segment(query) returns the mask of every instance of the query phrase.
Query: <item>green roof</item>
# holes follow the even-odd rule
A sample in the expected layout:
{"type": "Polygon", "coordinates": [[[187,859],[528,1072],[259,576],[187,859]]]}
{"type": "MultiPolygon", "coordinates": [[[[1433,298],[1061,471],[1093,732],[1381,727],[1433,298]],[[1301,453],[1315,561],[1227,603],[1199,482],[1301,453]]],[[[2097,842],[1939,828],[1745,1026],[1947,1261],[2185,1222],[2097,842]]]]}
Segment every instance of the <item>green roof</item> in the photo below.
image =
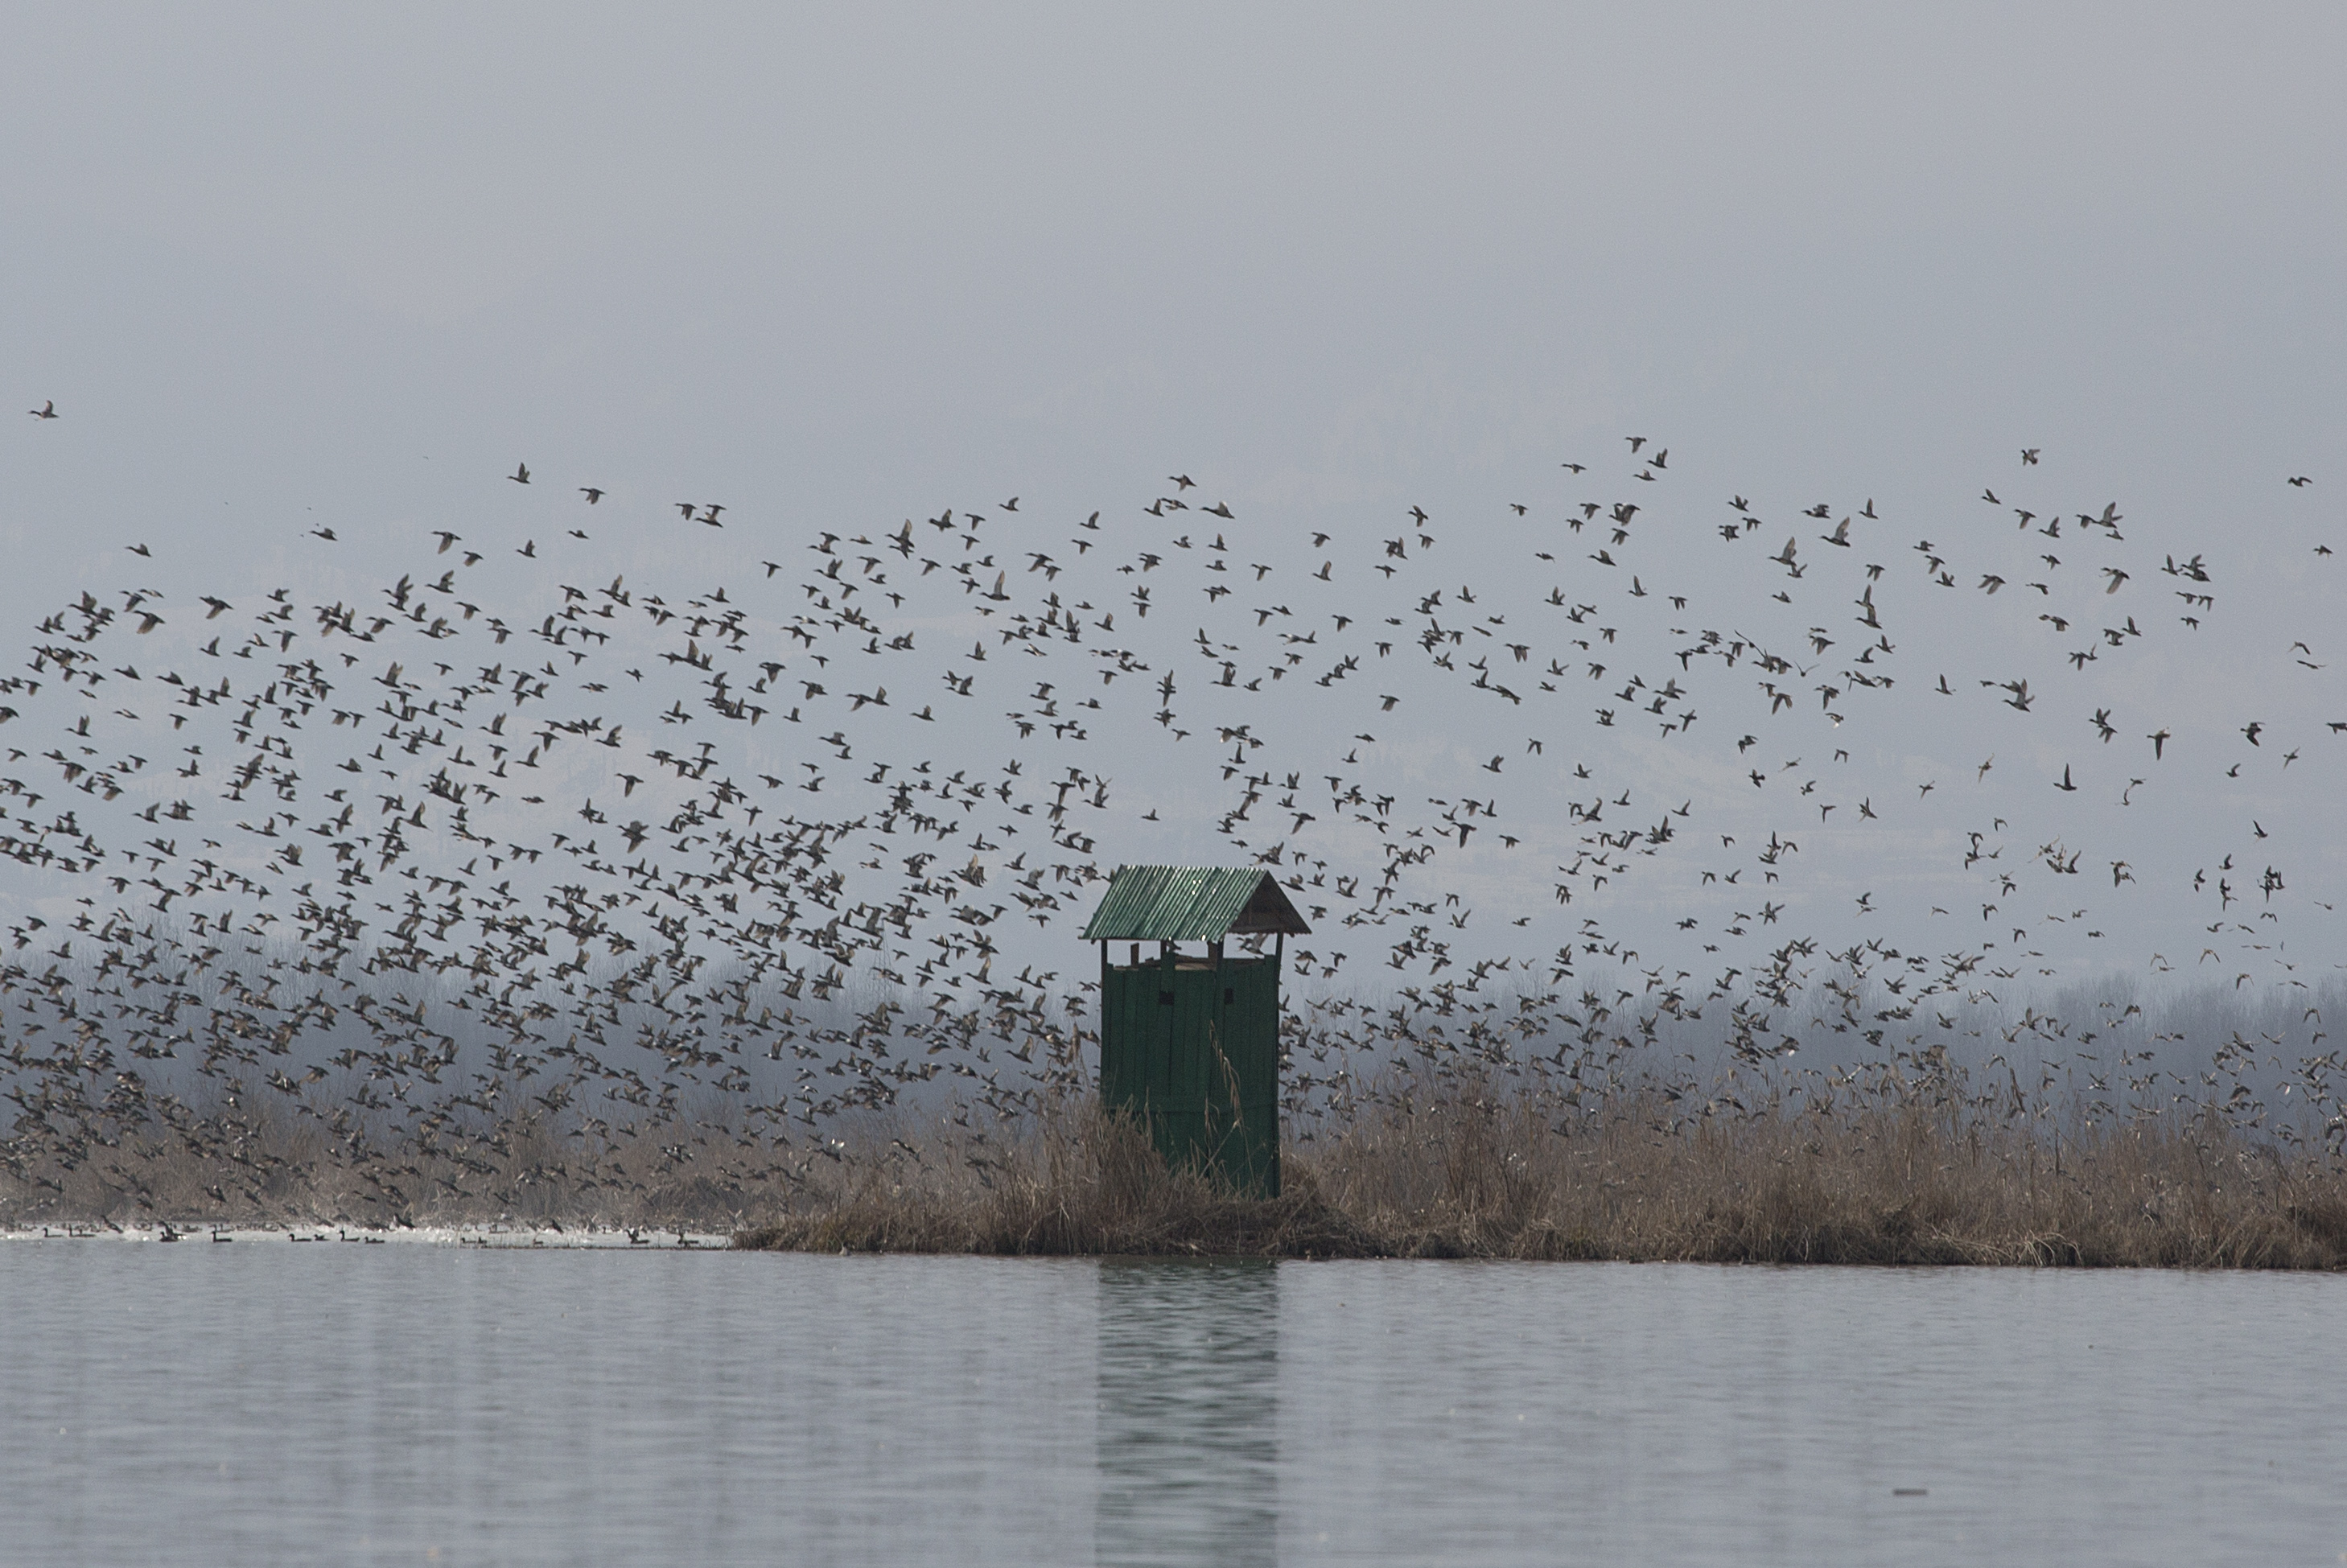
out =
{"type": "Polygon", "coordinates": [[[1158,866],[1120,866],[1111,878],[1110,886],[1081,939],[1153,941],[1217,940],[1229,934],[1309,934],[1309,928],[1281,889],[1276,878],[1260,866],[1241,868],[1158,866]]]}

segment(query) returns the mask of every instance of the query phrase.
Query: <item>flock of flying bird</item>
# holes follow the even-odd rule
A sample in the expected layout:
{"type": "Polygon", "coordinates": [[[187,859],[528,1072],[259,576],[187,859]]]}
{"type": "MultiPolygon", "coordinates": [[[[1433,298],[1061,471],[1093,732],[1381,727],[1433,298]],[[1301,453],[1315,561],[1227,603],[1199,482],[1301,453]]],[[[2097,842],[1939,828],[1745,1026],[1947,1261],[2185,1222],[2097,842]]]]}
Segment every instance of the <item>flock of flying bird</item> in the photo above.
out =
{"type": "MultiPolygon", "coordinates": [[[[1468,526],[1415,507],[1343,534],[1251,517],[1179,472],[1141,501],[1051,521],[1010,499],[866,528],[790,525],[705,499],[644,507],[600,484],[549,488],[525,463],[362,594],[209,586],[91,589],[39,618],[20,668],[0,680],[0,848],[12,867],[0,976],[0,1075],[13,1112],[0,1151],[22,1214],[170,1203],[156,1172],[192,1153],[218,1205],[265,1207],[292,1176],[263,1130],[299,1124],[353,1184],[357,1222],[463,1201],[518,1208],[533,1183],[594,1207],[696,1175],[730,1193],[846,1155],[843,1118],[911,1107],[985,1130],[1089,1083],[1090,956],[1073,939],[1113,868],[1145,844],[1183,861],[1265,866],[1316,927],[1290,949],[1289,1108],[1307,1122],[1374,1100],[1391,1060],[1512,1076],[1569,1109],[1644,1084],[1692,1117],[1743,1112],[1733,1072],[1832,1057],[1818,1095],[1880,1069],[1947,1081],[1968,1038],[2013,1080],[2024,1040],[2127,1074],[2136,1106],[2220,1100],[2219,1076],[2159,1071],[2149,1018],[2124,997],[2065,1019],[2005,987],[2055,975],[2045,945],[2090,919],[2079,886],[2192,910],[2206,959],[2255,951],[2319,1031],[2320,989],[2279,939],[2297,877],[2243,847],[2166,886],[2110,824],[2177,755],[2168,724],[2132,739],[2097,705],[2081,751],[2131,746],[2114,799],[2046,834],[1976,772],[1861,787],[1862,734],[1937,723],[1932,702],[1990,702],[2009,726],[2048,723],[2049,689],[2199,630],[2219,609],[2217,565],[2129,549],[2118,507],[2017,506],[1985,488],[1980,519],[1908,538],[1873,505],[1764,510],[1739,494],[1702,520],[1671,496],[1668,448],[1628,436],[1616,496],[1527,501],[1468,526]],[[1801,839],[1858,855],[1895,813],[1911,857],[1942,860],[1912,917],[1965,927],[1933,950],[1864,924],[1895,911],[1802,872],[1801,839]],[[1919,641],[2022,659],[2004,606],[2026,596],[2055,668],[1960,677],[1916,668],[1919,641]],[[727,558],[714,581],[630,581],[609,541],[627,559],[727,558]],[[1663,583],[1701,548],[1728,557],[1684,594],[1663,583]]],[[[2251,718],[2225,772],[2291,763],[2326,736],[2251,718]]],[[[2240,1071],[2283,1042],[2236,1033],[2216,1051],[2237,1108],[2265,1114],[2240,1071]]],[[[2296,1064],[2334,1138],[2331,1055],[2296,1064]]],[[[2085,787],[2069,760],[2034,799],[2056,815],[2085,787]]],[[[325,581],[358,541],[311,528],[325,581]]]]}

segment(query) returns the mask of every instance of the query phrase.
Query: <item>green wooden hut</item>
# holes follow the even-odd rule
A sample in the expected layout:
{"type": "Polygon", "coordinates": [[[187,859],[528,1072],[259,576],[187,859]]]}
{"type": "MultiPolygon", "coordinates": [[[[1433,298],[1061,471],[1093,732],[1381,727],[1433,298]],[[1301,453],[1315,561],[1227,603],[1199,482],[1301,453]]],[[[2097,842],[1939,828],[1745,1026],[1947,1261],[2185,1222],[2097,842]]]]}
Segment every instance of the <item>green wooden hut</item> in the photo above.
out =
{"type": "Polygon", "coordinates": [[[1285,935],[1310,932],[1272,874],[1262,868],[1121,866],[1082,936],[1101,945],[1101,1087],[1103,1103],[1145,1122],[1168,1163],[1204,1168],[1237,1191],[1267,1197],[1279,1194],[1279,989],[1285,935]],[[1225,941],[1233,937],[1272,936],[1272,957],[1227,955],[1225,941]],[[1129,944],[1129,962],[1114,962],[1113,943],[1129,944]],[[1203,943],[1203,951],[1184,955],[1183,943],[1203,943]]]}

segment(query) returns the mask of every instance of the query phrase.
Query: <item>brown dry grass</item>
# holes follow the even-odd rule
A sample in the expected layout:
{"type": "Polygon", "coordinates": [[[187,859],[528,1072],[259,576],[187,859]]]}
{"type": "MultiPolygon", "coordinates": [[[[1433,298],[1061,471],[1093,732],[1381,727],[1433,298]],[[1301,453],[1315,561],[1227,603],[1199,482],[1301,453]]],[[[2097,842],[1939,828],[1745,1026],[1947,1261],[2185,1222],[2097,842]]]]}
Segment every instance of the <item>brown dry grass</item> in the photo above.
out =
{"type": "Polygon", "coordinates": [[[2347,1171],[2323,1151],[2240,1126],[2214,1111],[2118,1123],[2001,1115],[1980,1103],[1880,1095],[1836,1110],[1721,1109],[1631,1091],[1573,1111],[1553,1096],[1456,1079],[1392,1081],[1286,1151],[1286,1193],[1270,1203],[1235,1198],[1193,1173],[1167,1171],[1139,1130],[1080,1100],[1010,1124],[970,1116],[917,1126],[873,1121],[852,1136],[782,1143],[715,1127],[671,1124],[621,1143],[595,1146],[530,1122],[377,1151],[326,1135],[317,1119],[262,1109],[214,1113],[0,1173],[0,1224],[593,1225],[732,1230],[746,1247],[1009,1254],[1455,1257],[1852,1264],[2315,1268],[2347,1267],[2347,1171]]]}
{"type": "Polygon", "coordinates": [[[1143,1130],[1087,1102],[1030,1125],[1009,1142],[946,1142],[920,1150],[892,1144],[904,1157],[846,1162],[833,1182],[801,1188],[782,1210],[736,1233],[736,1245],[753,1249],[945,1252],[1030,1255],[1377,1255],[1379,1242],[1319,1197],[1309,1180],[1290,1182],[1284,1196],[1265,1202],[1229,1195],[1194,1172],[1169,1170],[1143,1130]]]}
{"type": "Polygon", "coordinates": [[[2219,1115],[2122,1127],[2024,1132],[1971,1112],[1899,1109],[1714,1116],[1672,1125],[1669,1105],[1631,1098],[1570,1122],[1552,1122],[1556,1107],[1458,1090],[1433,1097],[1406,1095],[1287,1154],[1286,1193],[1267,1204],[1232,1199],[1192,1174],[1166,1172],[1137,1132],[1091,1112],[1036,1127],[987,1161],[864,1163],[833,1187],[800,1191],[788,1209],[739,1233],[741,1246],[821,1250],[1655,1260],[1789,1264],[1996,1265],[2334,1269],[2347,1265],[2347,1174],[2321,1157],[2239,1132],[2219,1115]]]}

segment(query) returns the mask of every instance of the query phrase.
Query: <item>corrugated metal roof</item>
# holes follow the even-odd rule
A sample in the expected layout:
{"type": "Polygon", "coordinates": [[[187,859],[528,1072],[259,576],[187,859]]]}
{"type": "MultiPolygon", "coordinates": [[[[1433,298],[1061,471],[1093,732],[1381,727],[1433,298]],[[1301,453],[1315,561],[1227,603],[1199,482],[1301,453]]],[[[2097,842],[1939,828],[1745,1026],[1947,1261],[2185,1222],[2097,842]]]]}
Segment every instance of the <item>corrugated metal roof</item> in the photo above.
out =
{"type": "Polygon", "coordinates": [[[1083,934],[1083,940],[1185,941],[1219,939],[1229,934],[1279,933],[1308,935],[1310,931],[1269,872],[1259,866],[1241,868],[1158,866],[1120,866],[1112,877],[1110,886],[1083,934]]]}

